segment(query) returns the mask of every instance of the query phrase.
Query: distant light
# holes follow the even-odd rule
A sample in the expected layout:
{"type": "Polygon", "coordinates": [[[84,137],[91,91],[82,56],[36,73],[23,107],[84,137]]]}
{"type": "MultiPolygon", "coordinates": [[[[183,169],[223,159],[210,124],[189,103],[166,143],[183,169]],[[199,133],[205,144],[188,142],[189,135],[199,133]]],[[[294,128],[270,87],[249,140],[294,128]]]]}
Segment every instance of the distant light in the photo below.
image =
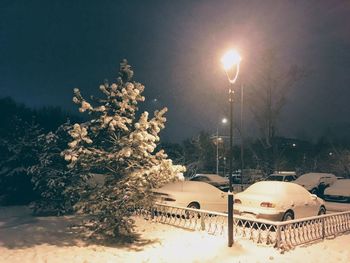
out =
{"type": "Polygon", "coordinates": [[[331,152],[329,152],[329,156],[332,156],[334,154],[331,152]]]}
{"type": "Polygon", "coordinates": [[[294,147],[296,147],[296,144],[294,143],[291,145],[294,147]]]}
{"type": "Polygon", "coordinates": [[[155,98],[154,97],[153,102],[158,102],[158,100],[159,99],[155,98]]]}
{"type": "Polygon", "coordinates": [[[223,124],[226,124],[228,122],[227,118],[223,118],[222,121],[223,124]]]}
{"type": "Polygon", "coordinates": [[[236,50],[232,49],[233,50],[230,50],[226,53],[224,55],[221,59],[221,62],[223,66],[226,71],[230,69],[234,66],[239,64],[241,61],[242,60],[239,54],[236,50]]]}

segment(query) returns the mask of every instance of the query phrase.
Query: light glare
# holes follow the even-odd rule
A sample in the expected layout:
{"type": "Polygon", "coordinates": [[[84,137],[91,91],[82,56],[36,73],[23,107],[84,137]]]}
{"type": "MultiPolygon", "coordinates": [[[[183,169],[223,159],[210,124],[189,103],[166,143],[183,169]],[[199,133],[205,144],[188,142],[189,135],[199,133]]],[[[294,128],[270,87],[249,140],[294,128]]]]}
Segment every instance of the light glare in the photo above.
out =
{"type": "Polygon", "coordinates": [[[221,59],[221,62],[225,70],[227,70],[231,69],[234,65],[238,65],[241,61],[241,58],[239,54],[236,50],[232,49],[233,50],[229,50],[221,59]]]}

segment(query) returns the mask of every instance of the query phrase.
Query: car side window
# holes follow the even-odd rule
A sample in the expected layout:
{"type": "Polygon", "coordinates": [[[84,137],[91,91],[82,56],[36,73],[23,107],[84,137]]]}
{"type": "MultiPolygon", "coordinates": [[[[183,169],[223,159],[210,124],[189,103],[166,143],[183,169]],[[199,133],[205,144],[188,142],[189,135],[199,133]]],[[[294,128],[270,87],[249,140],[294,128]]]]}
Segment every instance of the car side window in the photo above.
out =
{"type": "Polygon", "coordinates": [[[285,181],[289,182],[293,180],[294,179],[293,176],[286,176],[285,181]]]}

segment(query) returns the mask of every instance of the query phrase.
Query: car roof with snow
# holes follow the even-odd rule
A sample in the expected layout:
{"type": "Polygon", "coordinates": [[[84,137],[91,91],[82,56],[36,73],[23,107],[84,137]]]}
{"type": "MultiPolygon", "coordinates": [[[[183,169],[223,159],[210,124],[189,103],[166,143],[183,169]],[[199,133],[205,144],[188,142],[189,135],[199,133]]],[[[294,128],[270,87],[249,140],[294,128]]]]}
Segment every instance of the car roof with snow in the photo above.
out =
{"type": "Polygon", "coordinates": [[[297,183],[305,183],[309,182],[311,183],[319,180],[320,178],[325,177],[330,177],[336,180],[336,176],[334,174],[328,173],[306,173],[297,178],[294,182],[297,183]]]}
{"type": "Polygon", "coordinates": [[[261,194],[278,195],[287,195],[292,193],[295,194],[304,194],[307,192],[304,188],[297,184],[289,182],[273,181],[261,181],[256,183],[255,183],[249,187],[244,191],[242,192],[247,193],[261,194]]]}

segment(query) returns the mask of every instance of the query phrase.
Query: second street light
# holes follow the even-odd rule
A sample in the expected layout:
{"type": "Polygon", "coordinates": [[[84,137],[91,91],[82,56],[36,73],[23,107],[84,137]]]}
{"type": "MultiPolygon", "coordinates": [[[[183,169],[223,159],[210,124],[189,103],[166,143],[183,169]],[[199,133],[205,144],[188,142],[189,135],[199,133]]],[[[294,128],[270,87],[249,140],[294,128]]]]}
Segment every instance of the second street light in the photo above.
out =
{"type": "Polygon", "coordinates": [[[230,116],[230,126],[229,157],[229,181],[228,204],[228,246],[232,248],[233,242],[233,198],[232,177],[233,167],[232,163],[233,155],[233,97],[234,91],[233,86],[236,81],[238,77],[239,71],[239,67],[241,60],[239,53],[235,50],[230,50],[222,57],[221,61],[230,84],[229,87],[230,116]]]}

